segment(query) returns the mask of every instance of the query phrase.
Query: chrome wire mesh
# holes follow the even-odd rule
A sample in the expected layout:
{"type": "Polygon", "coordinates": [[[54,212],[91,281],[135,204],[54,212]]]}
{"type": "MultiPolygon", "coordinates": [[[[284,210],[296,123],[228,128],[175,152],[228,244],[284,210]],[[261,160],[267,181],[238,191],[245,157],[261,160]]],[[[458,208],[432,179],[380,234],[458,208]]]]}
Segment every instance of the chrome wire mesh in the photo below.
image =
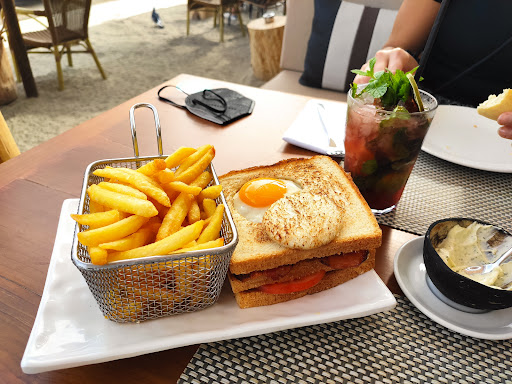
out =
{"type": "MultiPolygon", "coordinates": [[[[228,269],[231,256],[238,240],[236,230],[223,195],[217,199],[217,204],[224,204],[225,210],[221,231],[225,245],[222,247],[173,255],[157,256],[116,262],[101,266],[92,264],[86,247],[77,241],[77,232],[87,230],[87,226],[76,226],[72,254],[72,261],[82,274],[88,285],[104,316],[108,319],[118,322],[138,322],[180,313],[197,311],[215,303],[219,297],[228,269]]],[[[89,213],[89,198],[86,192],[88,185],[100,183],[104,179],[93,175],[94,170],[108,166],[136,169],[154,159],[163,157],[142,157],[140,158],[118,159],[99,161],[91,164],[86,171],[79,207],[79,213],[89,213]]],[[[213,174],[211,185],[219,183],[213,167],[209,166],[207,170],[213,174]]]]}

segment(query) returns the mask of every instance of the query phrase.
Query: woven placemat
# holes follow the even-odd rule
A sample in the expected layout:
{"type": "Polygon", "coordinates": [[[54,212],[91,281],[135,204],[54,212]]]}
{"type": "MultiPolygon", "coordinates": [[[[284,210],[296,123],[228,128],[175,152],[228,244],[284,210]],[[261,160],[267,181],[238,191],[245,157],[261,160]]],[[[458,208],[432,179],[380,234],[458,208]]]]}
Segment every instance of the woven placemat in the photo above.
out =
{"type": "Polygon", "coordinates": [[[394,211],[377,217],[379,223],[398,229],[420,235],[424,235],[430,224],[437,220],[450,217],[463,217],[477,219],[497,225],[511,232],[512,228],[512,174],[482,171],[462,166],[448,162],[421,151],[407,184],[401,199],[394,211]]]}
{"type": "Polygon", "coordinates": [[[268,334],[201,345],[180,378],[179,383],[352,383],[475,383],[498,384],[512,383],[512,340],[498,341],[480,340],[455,333],[432,321],[418,310],[407,298],[396,296],[398,305],[391,311],[360,318],[294,329],[268,334]]]}

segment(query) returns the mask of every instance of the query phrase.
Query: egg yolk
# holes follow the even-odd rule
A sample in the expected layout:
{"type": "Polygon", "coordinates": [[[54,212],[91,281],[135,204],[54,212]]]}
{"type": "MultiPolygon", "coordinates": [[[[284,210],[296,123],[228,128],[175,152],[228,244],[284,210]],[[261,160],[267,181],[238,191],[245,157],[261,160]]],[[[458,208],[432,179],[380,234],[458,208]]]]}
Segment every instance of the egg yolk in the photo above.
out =
{"type": "Polygon", "coordinates": [[[243,185],[239,192],[239,197],[244,203],[253,207],[265,207],[270,205],[284,196],[287,190],[286,184],[281,180],[269,178],[258,178],[249,181],[243,185]]]}

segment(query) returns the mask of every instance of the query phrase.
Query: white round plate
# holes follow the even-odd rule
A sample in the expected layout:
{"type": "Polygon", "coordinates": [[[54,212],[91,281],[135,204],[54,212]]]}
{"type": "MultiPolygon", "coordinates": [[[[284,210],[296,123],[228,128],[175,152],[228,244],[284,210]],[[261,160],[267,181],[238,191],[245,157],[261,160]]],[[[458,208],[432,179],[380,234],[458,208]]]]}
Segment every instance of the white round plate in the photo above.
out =
{"type": "Polygon", "coordinates": [[[497,132],[499,126],[497,122],[479,115],[475,108],[447,105],[440,105],[433,120],[432,124],[425,138],[422,148],[425,152],[442,159],[453,163],[481,170],[505,173],[512,173],[512,140],[501,138],[497,132]]]}
{"type": "Polygon", "coordinates": [[[427,286],[426,277],[426,270],[423,260],[423,246],[424,236],[407,242],[397,251],[394,261],[394,271],[397,282],[408,299],[424,314],[437,323],[451,330],[464,335],[482,339],[497,340],[504,340],[512,338],[512,308],[492,311],[477,314],[460,311],[444,303],[433,294],[427,286]]]}

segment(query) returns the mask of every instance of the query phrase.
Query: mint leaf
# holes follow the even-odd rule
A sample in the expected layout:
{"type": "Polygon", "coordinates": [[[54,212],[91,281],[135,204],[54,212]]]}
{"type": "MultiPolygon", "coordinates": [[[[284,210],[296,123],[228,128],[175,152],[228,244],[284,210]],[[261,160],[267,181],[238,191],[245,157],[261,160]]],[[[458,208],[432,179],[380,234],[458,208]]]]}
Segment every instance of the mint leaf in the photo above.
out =
{"type": "Polygon", "coordinates": [[[366,175],[370,175],[376,172],[378,168],[378,164],[376,160],[374,159],[364,162],[361,169],[364,174],[366,175]]]}
{"type": "Polygon", "coordinates": [[[411,90],[410,83],[406,84],[405,83],[400,86],[400,88],[398,94],[399,99],[403,101],[404,103],[409,99],[411,98],[411,90]]]}
{"type": "Polygon", "coordinates": [[[352,73],[363,76],[373,78],[374,76],[374,67],[376,62],[376,58],[372,58],[369,63],[369,68],[367,71],[363,71],[358,69],[355,69],[351,70],[352,73]]]}
{"type": "Polygon", "coordinates": [[[357,84],[353,83],[351,85],[352,96],[355,97],[357,96],[357,84]]]}
{"type": "Polygon", "coordinates": [[[376,99],[379,99],[383,108],[387,110],[392,110],[400,103],[406,104],[413,97],[410,83],[406,74],[414,74],[418,67],[406,72],[399,70],[392,74],[388,69],[374,73],[376,58],[374,57],[369,62],[369,67],[367,71],[353,70],[350,72],[363,76],[369,77],[370,79],[366,87],[361,90],[357,95],[357,85],[353,84],[351,86],[353,94],[356,97],[363,93],[367,93],[376,99]]]}
{"type": "Polygon", "coordinates": [[[358,69],[355,69],[351,70],[351,72],[357,75],[365,76],[369,76],[370,75],[368,71],[364,72],[366,71],[356,70],[358,69]]]}
{"type": "Polygon", "coordinates": [[[368,93],[375,98],[380,98],[384,95],[386,94],[388,88],[386,84],[380,84],[379,82],[375,81],[374,82],[370,82],[365,88],[363,92],[368,93]]]}
{"type": "Polygon", "coordinates": [[[369,70],[373,76],[374,71],[374,67],[376,62],[376,57],[372,57],[374,58],[370,59],[369,64],[369,70]]]}
{"type": "Polygon", "coordinates": [[[414,74],[417,70],[419,67],[418,65],[417,67],[416,67],[409,71],[405,73],[405,75],[409,74],[413,74],[414,76],[414,74]]]}

